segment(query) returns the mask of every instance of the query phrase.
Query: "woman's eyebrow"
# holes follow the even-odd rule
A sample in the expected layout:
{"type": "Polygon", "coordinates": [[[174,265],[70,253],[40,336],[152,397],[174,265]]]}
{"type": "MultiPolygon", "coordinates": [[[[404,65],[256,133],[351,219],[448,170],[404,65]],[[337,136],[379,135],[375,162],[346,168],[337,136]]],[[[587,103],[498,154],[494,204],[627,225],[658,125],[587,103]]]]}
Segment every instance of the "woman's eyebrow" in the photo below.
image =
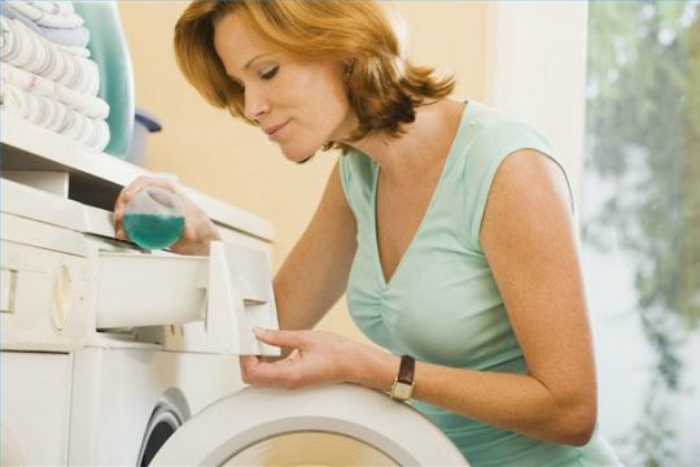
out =
{"type": "Polygon", "coordinates": [[[260,58],[267,56],[272,55],[272,53],[264,53],[259,55],[258,55],[253,58],[247,62],[243,69],[244,70],[248,69],[252,64],[252,63],[260,58]]]}
{"type": "MultiPolygon", "coordinates": [[[[259,59],[270,55],[274,55],[270,52],[266,53],[263,53],[256,56],[249,60],[243,68],[244,71],[248,69],[253,63],[254,62],[259,59]]],[[[229,77],[235,81],[240,83],[240,80],[230,73],[227,73],[229,77]]]]}

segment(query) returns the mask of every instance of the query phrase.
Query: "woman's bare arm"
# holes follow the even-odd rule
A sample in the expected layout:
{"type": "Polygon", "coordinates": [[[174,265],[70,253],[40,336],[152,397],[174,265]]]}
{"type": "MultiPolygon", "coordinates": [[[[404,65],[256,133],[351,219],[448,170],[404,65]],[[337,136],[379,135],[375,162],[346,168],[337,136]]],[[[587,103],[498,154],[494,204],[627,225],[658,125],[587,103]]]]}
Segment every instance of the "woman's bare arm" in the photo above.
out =
{"type": "Polygon", "coordinates": [[[356,249],[356,221],[342,190],[338,162],[331,174],[316,212],[306,230],[291,252],[274,279],[274,287],[278,311],[280,329],[295,330],[310,329],[315,326],[345,291],[351,266],[356,249]]]}
{"type": "MultiPolygon", "coordinates": [[[[596,418],[596,386],[591,337],[584,297],[574,224],[569,206],[569,196],[560,171],[552,161],[539,153],[527,150],[511,154],[501,165],[492,184],[480,233],[480,241],[503,299],[514,332],[523,351],[528,370],[527,375],[460,369],[419,362],[416,366],[414,398],[437,405],[481,422],[542,440],[573,445],[585,445],[592,435],[596,418]]],[[[328,333],[301,331],[258,332],[258,338],[270,344],[299,350],[287,360],[269,364],[251,358],[244,362],[247,378],[253,383],[291,388],[340,381],[348,381],[379,389],[390,389],[398,370],[399,358],[376,348],[356,343],[328,333]]],[[[324,309],[341,292],[347,278],[347,269],[344,275],[334,275],[333,292],[311,292],[314,298],[306,301],[303,295],[288,303],[290,316],[299,307],[313,307],[294,317],[294,326],[311,325],[324,309]]],[[[324,266],[307,273],[313,285],[333,266],[323,261],[324,266]]]]}
{"type": "MultiPolygon", "coordinates": [[[[422,363],[416,364],[414,397],[489,424],[536,438],[565,444],[583,445],[591,438],[596,418],[596,383],[591,334],[588,320],[578,255],[575,227],[570,210],[569,195],[561,171],[550,159],[534,151],[526,150],[511,154],[501,165],[492,184],[480,232],[480,240],[502,297],[515,334],[522,349],[529,372],[523,375],[467,370],[422,363]]],[[[360,348],[351,368],[355,381],[366,386],[385,389],[391,386],[399,365],[398,358],[369,348],[360,348]]]]}

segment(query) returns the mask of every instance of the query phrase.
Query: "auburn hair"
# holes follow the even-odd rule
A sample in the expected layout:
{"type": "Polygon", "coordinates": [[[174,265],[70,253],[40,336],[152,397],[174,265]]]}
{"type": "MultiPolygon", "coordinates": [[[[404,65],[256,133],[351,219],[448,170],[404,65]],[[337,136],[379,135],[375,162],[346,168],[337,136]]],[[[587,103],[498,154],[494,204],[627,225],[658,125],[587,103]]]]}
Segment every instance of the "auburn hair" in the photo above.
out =
{"type": "MultiPolygon", "coordinates": [[[[407,61],[404,55],[402,39],[396,19],[375,0],[194,0],[188,6],[179,19],[175,28],[174,44],[178,65],[187,79],[209,103],[253,124],[244,114],[244,91],[240,84],[229,77],[214,47],[214,33],[217,22],[227,15],[233,13],[240,14],[243,21],[251,31],[277,48],[302,60],[321,60],[348,57],[353,62],[346,75],[346,82],[350,104],[358,117],[359,125],[350,140],[356,141],[372,133],[382,132],[397,137],[405,133],[407,124],[414,122],[416,107],[433,102],[451,94],[455,86],[454,76],[436,77],[434,68],[416,66],[407,61]]],[[[340,147],[344,152],[349,148],[340,142],[327,142],[325,149],[340,147]]]]}

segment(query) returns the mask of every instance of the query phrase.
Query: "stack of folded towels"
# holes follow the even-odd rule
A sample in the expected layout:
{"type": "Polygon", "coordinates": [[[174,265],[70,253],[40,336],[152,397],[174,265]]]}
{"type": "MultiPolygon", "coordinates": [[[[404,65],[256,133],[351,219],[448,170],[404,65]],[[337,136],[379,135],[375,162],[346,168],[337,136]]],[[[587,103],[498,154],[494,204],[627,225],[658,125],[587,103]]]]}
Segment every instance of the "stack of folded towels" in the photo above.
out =
{"type": "Polygon", "coordinates": [[[72,1],[62,0],[53,1],[5,0],[1,4],[0,27],[0,108],[5,112],[10,113],[99,151],[103,150],[109,142],[110,136],[109,128],[105,120],[109,114],[109,105],[97,96],[100,84],[100,72],[87,47],[91,35],[83,23],[83,19],[75,13],[72,1]]]}

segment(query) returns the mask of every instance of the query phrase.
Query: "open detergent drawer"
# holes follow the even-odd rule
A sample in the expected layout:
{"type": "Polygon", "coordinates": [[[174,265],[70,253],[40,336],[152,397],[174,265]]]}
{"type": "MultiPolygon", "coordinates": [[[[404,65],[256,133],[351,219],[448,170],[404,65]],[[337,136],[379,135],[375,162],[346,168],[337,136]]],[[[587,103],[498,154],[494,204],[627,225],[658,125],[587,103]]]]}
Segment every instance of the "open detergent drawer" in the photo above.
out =
{"type": "Polygon", "coordinates": [[[210,257],[171,255],[162,253],[144,254],[101,252],[99,262],[96,325],[98,329],[132,328],[203,322],[211,351],[239,354],[278,355],[280,351],[256,341],[252,327],[278,328],[278,322],[270,272],[265,253],[256,250],[222,242],[212,242],[210,257]]]}
{"type": "Polygon", "coordinates": [[[99,262],[96,325],[98,329],[126,328],[178,324],[203,320],[205,316],[206,295],[209,265],[208,258],[181,256],[164,256],[100,252],[99,262]]]}

